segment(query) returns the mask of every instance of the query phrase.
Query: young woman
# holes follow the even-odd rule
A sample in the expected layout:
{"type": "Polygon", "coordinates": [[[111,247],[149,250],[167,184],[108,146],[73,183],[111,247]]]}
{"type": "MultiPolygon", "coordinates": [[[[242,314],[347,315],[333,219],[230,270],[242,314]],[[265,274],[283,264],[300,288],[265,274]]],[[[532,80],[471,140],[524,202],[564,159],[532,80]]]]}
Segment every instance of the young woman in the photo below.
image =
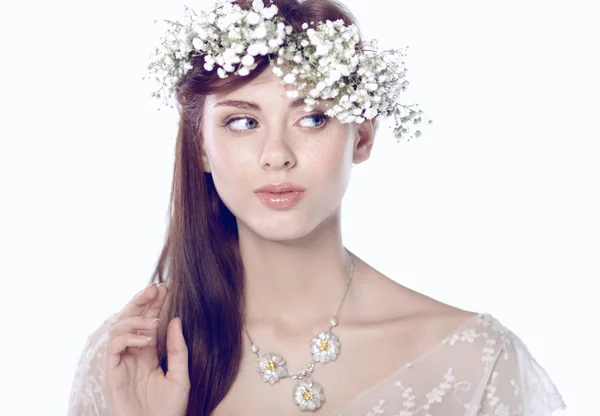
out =
{"type": "MultiPolygon", "coordinates": [[[[181,66],[182,72],[171,71],[180,115],[168,236],[158,264],[151,284],[92,334],[81,359],[70,402],[70,415],[159,416],[206,415],[295,415],[304,412],[333,415],[547,415],[564,406],[558,391],[519,339],[489,314],[469,312],[440,302],[402,286],[370,266],[344,247],[341,232],[341,205],[353,165],[369,159],[377,127],[377,115],[400,115],[394,101],[403,84],[400,76],[388,73],[375,54],[370,62],[353,58],[366,50],[350,28],[356,22],[344,7],[330,0],[281,0],[266,4],[256,0],[223,4],[187,27],[195,34],[193,39],[176,32],[163,46],[173,52],[163,68],[181,66]],[[377,77],[357,68],[370,63],[384,71],[377,77]],[[342,88],[352,88],[344,100],[342,88]],[[318,22],[339,22],[319,27],[318,22]]],[[[409,112],[394,132],[402,134],[415,115],[409,112]]]]}

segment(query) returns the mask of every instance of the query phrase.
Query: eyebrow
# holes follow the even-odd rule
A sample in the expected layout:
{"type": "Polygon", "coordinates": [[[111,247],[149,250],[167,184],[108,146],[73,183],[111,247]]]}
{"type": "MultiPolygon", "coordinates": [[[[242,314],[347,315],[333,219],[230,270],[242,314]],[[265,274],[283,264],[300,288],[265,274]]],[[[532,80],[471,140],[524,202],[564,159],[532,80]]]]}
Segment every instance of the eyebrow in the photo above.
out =
{"type": "MultiPolygon", "coordinates": [[[[214,105],[215,108],[221,106],[228,106],[243,109],[253,110],[260,111],[261,109],[259,105],[255,103],[246,101],[238,100],[229,100],[225,101],[219,102],[214,105]]],[[[305,106],[304,98],[300,98],[290,103],[289,108],[296,108],[300,106],[305,106]]]]}

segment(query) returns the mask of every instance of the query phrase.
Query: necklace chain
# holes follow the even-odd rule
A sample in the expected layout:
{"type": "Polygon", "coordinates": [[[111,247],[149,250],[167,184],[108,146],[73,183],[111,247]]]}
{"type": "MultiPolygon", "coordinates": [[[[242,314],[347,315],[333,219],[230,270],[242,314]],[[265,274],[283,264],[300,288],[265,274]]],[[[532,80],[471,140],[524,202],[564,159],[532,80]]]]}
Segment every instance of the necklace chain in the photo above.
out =
{"type": "MultiPolygon", "coordinates": [[[[351,257],[350,271],[347,283],[346,283],[341,301],[340,301],[333,317],[329,322],[329,331],[338,324],[338,317],[339,311],[345,299],[354,274],[354,256],[347,248],[346,250],[351,257]]],[[[289,373],[289,376],[294,379],[299,379],[307,375],[310,375],[314,369],[315,360],[311,360],[311,362],[298,372],[293,372],[289,373]]],[[[255,345],[244,322],[243,326],[247,337],[250,342],[252,352],[256,357],[260,357],[259,351],[259,347],[255,345]]]]}

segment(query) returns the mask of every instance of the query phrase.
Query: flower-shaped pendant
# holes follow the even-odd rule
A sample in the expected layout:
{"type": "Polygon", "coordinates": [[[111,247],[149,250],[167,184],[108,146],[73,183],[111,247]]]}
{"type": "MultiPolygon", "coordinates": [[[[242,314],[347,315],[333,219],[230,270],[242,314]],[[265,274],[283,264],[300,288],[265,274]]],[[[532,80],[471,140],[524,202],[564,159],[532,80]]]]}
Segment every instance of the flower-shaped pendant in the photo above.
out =
{"type": "Polygon", "coordinates": [[[327,362],[336,360],[337,357],[340,351],[340,347],[339,338],[330,331],[324,331],[319,333],[316,337],[311,340],[310,347],[310,351],[315,362],[327,363],[327,362]]]}
{"type": "Polygon", "coordinates": [[[271,353],[265,353],[263,356],[258,358],[257,367],[257,371],[262,373],[262,380],[271,384],[271,385],[279,381],[280,378],[288,377],[288,371],[285,359],[279,355],[271,353]]]}
{"type": "Polygon", "coordinates": [[[321,385],[315,382],[308,377],[303,377],[297,384],[294,390],[294,400],[299,407],[301,411],[314,411],[320,407],[325,400],[325,396],[321,385]]]}

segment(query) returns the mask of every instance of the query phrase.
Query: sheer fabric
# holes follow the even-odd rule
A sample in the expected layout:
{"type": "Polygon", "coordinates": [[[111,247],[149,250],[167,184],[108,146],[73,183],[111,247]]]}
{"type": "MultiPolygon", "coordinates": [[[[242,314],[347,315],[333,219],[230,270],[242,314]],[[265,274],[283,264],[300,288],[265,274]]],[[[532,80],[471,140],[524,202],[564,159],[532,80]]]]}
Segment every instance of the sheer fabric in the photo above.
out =
{"type": "MultiPolygon", "coordinates": [[[[338,416],[533,416],[551,416],[555,410],[566,407],[560,394],[546,372],[537,362],[520,339],[490,314],[482,313],[472,318],[454,330],[432,350],[425,353],[416,360],[406,364],[389,377],[366,389],[343,408],[337,411],[318,413],[338,416]]],[[[116,313],[111,315],[88,337],[77,367],[69,399],[68,416],[110,416],[103,386],[104,372],[104,359],[109,327],[117,317],[116,313]]]]}

